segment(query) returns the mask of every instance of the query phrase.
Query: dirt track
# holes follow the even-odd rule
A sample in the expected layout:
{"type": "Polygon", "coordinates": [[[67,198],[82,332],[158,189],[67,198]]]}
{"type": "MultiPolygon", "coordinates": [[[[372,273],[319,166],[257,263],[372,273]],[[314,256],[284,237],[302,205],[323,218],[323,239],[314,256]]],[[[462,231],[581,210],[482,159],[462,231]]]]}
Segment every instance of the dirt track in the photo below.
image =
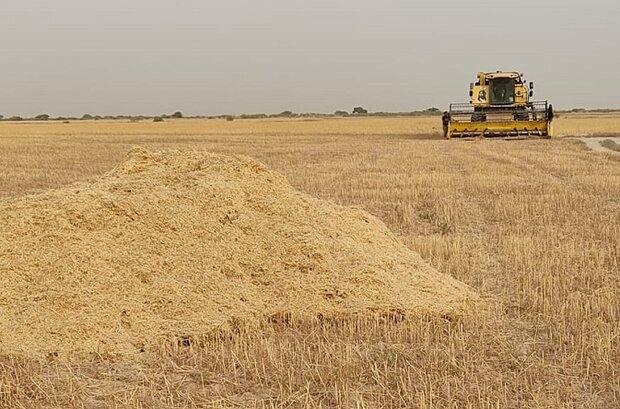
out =
{"type": "Polygon", "coordinates": [[[593,151],[597,152],[614,153],[618,154],[619,152],[613,150],[606,147],[602,145],[602,142],[606,140],[610,140],[614,141],[618,144],[620,144],[620,137],[577,137],[576,139],[584,142],[587,147],[593,151]]]}

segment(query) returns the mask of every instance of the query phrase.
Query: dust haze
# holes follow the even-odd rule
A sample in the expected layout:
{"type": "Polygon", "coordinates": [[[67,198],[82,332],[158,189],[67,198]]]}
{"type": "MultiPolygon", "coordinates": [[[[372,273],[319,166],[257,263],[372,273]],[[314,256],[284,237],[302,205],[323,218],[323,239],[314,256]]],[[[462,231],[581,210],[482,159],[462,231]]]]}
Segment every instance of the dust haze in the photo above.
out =
{"type": "Polygon", "coordinates": [[[373,111],[402,111],[444,106],[467,99],[467,85],[478,70],[522,70],[537,86],[537,98],[553,100],[558,108],[618,107],[620,57],[616,51],[620,30],[615,21],[620,12],[620,4],[611,0],[524,2],[459,1],[429,2],[348,0],[338,1],[235,0],[224,2],[189,0],[174,2],[153,0],[90,2],[67,0],[51,2],[29,0],[5,4],[0,19],[0,36],[3,40],[3,60],[0,78],[0,114],[29,116],[44,113],[53,115],[110,114],[155,114],[180,110],[187,114],[203,114],[277,112],[288,109],[300,112],[330,112],[362,105],[373,111]]]}

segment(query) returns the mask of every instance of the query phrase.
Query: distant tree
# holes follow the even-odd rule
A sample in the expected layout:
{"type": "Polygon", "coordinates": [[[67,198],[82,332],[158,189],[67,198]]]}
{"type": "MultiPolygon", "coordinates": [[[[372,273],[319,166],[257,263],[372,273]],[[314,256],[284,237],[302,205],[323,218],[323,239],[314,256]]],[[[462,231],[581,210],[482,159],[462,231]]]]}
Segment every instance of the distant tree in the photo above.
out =
{"type": "Polygon", "coordinates": [[[350,114],[346,111],[338,110],[336,111],[335,111],[334,115],[337,116],[347,116],[350,114]]]}
{"type": "Polygon", "coordinates": [[[440,111],[439,109],[435,107],[431,107],[423,111],[423,112],[428,113],[434,114],[436,113],[440,113],[440,111]]]}
{"type": "Polygon", "coordinates": [[[269,117],[265,114],[243,114],[239,115],[240,120],[241,119],[259,119],[265,118],[269,117]]]}
{"type": "Polygon", "coordinates": [[[81,118],[81,120],[90,120],[94,119],[92,115],[88,114],[84,114],[81,118]]]}
{"type": "Polygon", "coordinates": [[[178,119],[183,118],[183,116],[182,112],[178,111],[171,115],[172,118],[176,118],[178,119]]]}
{"type": "Polygon", "coordinates": [[[230,121],[234,121],[235,117],[232,115],[228,115],[225,117],[227,121],[232,122],[230,121]]]}
{"type": "Polygon", "coordinates": [[[46,121],[50,119],[50,115],[46,114],[40,114],[35,117],[35,121],[36,120],[46,121]]]}
{"type": "Polygon", "coordinates": [[[4,118],[4,116],[2,115],[0,115],[0,120],[3,120],[4,118]]]}
{"type": "Polygon", "coordinates": [[[18,116],[14,116],[10,118],[9,117],[9,121],[22,121],[23,119],[22,117],[18,116]]]}
{"type": "Polygon", "coordinates": [[[163,117],[157,116],[153,118],[153,122],[164,122],[164,119],[162,118],[163,117]]]}
{"type": "Polygon", "coordinates": [[[284,117],[290,117],[294,115],[293,111],[287,110],[282,112],[277,116],[284,117]]]}
{"type": "Polygon", "coordinates": [[[355,107],[352,112],[353,114],[360,115],[364,115],[368,114],[368,110],[367,110],[362,107],[355,107]]]}

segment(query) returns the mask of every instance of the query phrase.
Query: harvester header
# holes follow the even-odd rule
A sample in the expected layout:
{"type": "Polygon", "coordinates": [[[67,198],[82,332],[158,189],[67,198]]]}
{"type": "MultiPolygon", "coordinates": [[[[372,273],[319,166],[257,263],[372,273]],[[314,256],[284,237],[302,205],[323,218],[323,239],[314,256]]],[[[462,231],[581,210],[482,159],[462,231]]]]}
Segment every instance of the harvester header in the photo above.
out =
{"type": "Polygon", "coordinates": [[[450,105],[450,123],[447,137],[474,137],[478,136],[489,137],[517,137],[521,136],[532,137],[552,137],[551,123],[553,118],[553,108],[547,101],[531,101],[534,91],[533,81],[527,84],[522,73],[498,71],[494,72],[479,72],[475,83],[470,83],[470,103],[458,103],[450,105]]]}

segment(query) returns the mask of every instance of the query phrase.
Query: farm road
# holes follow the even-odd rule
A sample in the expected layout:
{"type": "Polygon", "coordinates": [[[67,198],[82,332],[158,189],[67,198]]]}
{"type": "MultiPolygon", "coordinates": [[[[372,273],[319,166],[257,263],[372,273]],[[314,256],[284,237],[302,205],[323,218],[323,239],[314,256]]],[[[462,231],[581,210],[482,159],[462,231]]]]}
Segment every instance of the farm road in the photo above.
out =
{"type": "Polygon", "coordinates": [[[620,153],[620,152],[615,151],[606,147],[602,145],[602,142],[606,140],[611,140],[615,142],[620,146],[620,137],[577,137],[573,139],[583,141],[587,147],[593,151],[597,152],[614,153],[620,153]]]}

